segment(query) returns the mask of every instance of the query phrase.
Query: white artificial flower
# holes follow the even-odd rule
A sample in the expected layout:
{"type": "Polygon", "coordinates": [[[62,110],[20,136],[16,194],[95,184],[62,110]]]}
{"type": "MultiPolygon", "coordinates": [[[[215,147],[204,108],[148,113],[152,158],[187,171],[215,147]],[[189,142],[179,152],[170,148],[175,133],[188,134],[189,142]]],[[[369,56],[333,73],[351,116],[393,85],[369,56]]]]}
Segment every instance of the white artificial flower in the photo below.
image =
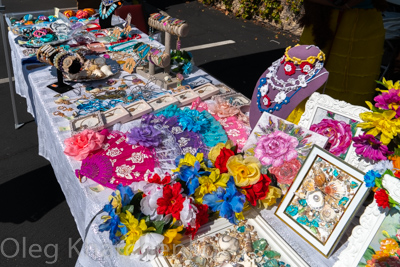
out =
{"type": "Polygon", "coordinates": [[[196,207],[195,206],[191,204],[192,199],[187,197],[183,203],[183,208],[180,213],[180,219],[185,227],[186,227],[190,226],[195,227],[196,223],[196,216],[198,211],[196,207]]]}
{"type": "Polygon", "coordinates": [[[267,85],[263,85],[260,89],[260,91],[262,96],[266,95],[268,92],[268,85],[266,84],[267,85]]]}
{"type": "Polygon", "coordinates": [[[382,175],[385,171],[389,169],[389,170],[393,171],[393,165],[392,161],[388,160],[382,160],[384,161],[380,161],[369,168],[377,172],[382,175]]]}
{"type": "Polygon", "coordinates": [[[143,261],[149,261],[154,260],[155,257],[163,253],[163,244],[164,236],[160,234],[154,233],[148,233],[143,235],[136,242],[134,246],[133,253],[134,257],[136,257],[143,261]]]}
{"type": "Polygon", "coordinates": [[[283,102],[286,98],[286,93],[282,91],[280,91],[275,97],[274,101],[279,104],[283,102]]]}
{"type": "Polygon", "coordinates": [[[148,184],[143,187],[143,192],[146,196],[140,201],[140,205],[142,213],[149,216],[151,220],[158,220],[162,219],[162,215],[157,214],[157,206],[158,208],[157,200],[161,197],[163,196],[163,186],[158,184],[150,183],[152,184],[148,184]]]}

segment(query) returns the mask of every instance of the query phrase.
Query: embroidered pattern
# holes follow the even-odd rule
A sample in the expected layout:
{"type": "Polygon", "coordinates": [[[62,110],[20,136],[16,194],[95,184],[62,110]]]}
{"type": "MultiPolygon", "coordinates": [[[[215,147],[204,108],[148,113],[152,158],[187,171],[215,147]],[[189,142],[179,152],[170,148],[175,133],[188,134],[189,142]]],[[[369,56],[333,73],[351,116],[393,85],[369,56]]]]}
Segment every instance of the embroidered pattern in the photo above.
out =
{"type": "Polygon", "coordinates": [[[131,172],[135,169],[135,165],[131,166],[125,164],[117,167],[115,173],[116,171],[117,176],[122,177],[128,179],[133,179],[132,175],[131,177],[131,172]]]}
{"type": "Polygon", "coordinates": [[[141,153],[139,152],[136,152],[132,153],[131,157],[125,160],[130,161],[132,161],[132,163],[143,163],[146,158],[149,158],[149,156],[141,153]]]}
{"type": "Polygon", "coordinates": [[[106,154],[106,155],[111,157],[115,157],[121,154],[122,153],[121,150],[123,149],[119,150],[118,148],[113,148],[109,150],[108,150],[106,154]]]}

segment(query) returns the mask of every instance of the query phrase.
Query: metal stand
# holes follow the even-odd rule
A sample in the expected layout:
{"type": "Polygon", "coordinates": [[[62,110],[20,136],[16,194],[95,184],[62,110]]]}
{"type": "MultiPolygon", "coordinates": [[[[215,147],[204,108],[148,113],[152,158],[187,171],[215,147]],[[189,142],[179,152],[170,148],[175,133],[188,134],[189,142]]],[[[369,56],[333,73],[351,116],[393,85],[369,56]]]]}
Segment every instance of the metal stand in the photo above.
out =
{"type": "Polygon", "coordinates": [[[4,22],[4,16],[3,12],[5,11],[5,6],[2,5],[2,1],[0,0],[0,24],[1,28],[4,51],[7,69],[7,73],[9,80],[9,85],[11,100],[15,125],[15,129],[18,129],[24,125],[24,123],[19,123],[18,121],[18,117],[16,108],[15,97],[15,90],[14,85],[12,79],[13,75],[11,67],[11,62],[10,55],[8,52],[8,37],[6,34],[6,30],[4,22]]]}

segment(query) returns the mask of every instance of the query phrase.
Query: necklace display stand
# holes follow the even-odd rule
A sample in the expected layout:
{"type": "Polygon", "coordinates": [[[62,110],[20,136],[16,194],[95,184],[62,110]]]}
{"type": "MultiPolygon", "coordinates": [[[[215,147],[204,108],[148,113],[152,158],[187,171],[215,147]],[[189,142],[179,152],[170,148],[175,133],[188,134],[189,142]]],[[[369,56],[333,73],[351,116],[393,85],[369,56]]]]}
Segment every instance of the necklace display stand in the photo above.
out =
{"type": "Polygon", "coordinates": [[[69,85],[64,83],[63,79],[63,75],[61,71],[57,69],[57,82],[55,83],[53,83],[47,86],[49,88],[56,92],[61,94],[71,90],[73,89],[73,87],[69,85]]]}
{"type": "MultiPolygon", "coordinates": [[[[162,68],[155,66],[149,59],[149,64],[142,69],[137,69],[137,73],[142,76],[148,79],[153,76],[157,79],[163,81],[163,89],[175,88],[180,81],[169,72],[171,72],[170,59],[168,65],[162,68]]],[[[161,24],[156,26],[149,17],[149,24],[152,27],[165,33],[165,41],[164,43],[165,47],[165,51],[170,54],[171,48],[171,33],[166,31],[165,25],[161,24]]],[[[185,22],[185,30],[183,34],[174,34],[180,37],[186,36],[188,32],[188,26],[185,22]]],[[[163,15],[168,16],[167,14],[163,13],[163,15]]]]}
{"type": "Polygon", "coordinates": [[[115,12],[115,10],[121,6],[121,2],[113,2],[113,4],[111,5],[106,6],[104,3],[104,1],[102,0],[100,5],[99,12],[100,16],[99,19],[99,23],[101,27],[101,29],[112,28],[112,17],[115,12]],[[101,15],[103,11],[104,8],[108,9],[107,10],[107,15],[106,17],[101,15]],[[116,8],[112,5],[117,5],[117,7],[116,8]],[[111,12],[110,9],[113,9],[111,12]]]}

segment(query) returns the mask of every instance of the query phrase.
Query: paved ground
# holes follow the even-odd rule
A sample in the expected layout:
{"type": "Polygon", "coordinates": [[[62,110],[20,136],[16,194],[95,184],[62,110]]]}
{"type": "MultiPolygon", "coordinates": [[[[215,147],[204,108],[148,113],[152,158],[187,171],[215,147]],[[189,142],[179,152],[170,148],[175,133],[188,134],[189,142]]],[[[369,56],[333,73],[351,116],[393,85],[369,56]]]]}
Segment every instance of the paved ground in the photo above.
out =
{"type": "MultiPolygon", "coordinates": [[[[27,123],[21,128],[15,131],[8,83],[0,83],[0,109],[1,113],[0,152],[0,266],[45,266],[49,264],[56,266],[74,266],[78,254],[71,248],[80,238],[63,194],[56,180],[51,166],[48,161],[38,155],[36,124],[33,119],[26,111],[25,99],[16,96],[19,121],[27,123]]],[[[150,13],[159,8],[168,12],[173,16],[187,20],[190,26],[190,34],[182,40],[182,48],[229,40],[234,40],[234,44],[192,51],[196,64],[223,82],[250,97],[257,80],[262,73],[273,61],[281,56],[285,47],[292,44],[293,37],[272,31],[257,25],[228,16],[216,10],[204,6],[194,1],[178,1],[150,0],[145,3],[146,11],[150,13]]],[[[18,12],[49,9],[54,6],[61,7],[75,7],[77,2],[70,0],[35,1],[21,0],[7,0],[2,2],[6,7],[6,12],[18,12]]],[[[7,77],[2,41],[0,43],[0,80],[7,77]]]]}

